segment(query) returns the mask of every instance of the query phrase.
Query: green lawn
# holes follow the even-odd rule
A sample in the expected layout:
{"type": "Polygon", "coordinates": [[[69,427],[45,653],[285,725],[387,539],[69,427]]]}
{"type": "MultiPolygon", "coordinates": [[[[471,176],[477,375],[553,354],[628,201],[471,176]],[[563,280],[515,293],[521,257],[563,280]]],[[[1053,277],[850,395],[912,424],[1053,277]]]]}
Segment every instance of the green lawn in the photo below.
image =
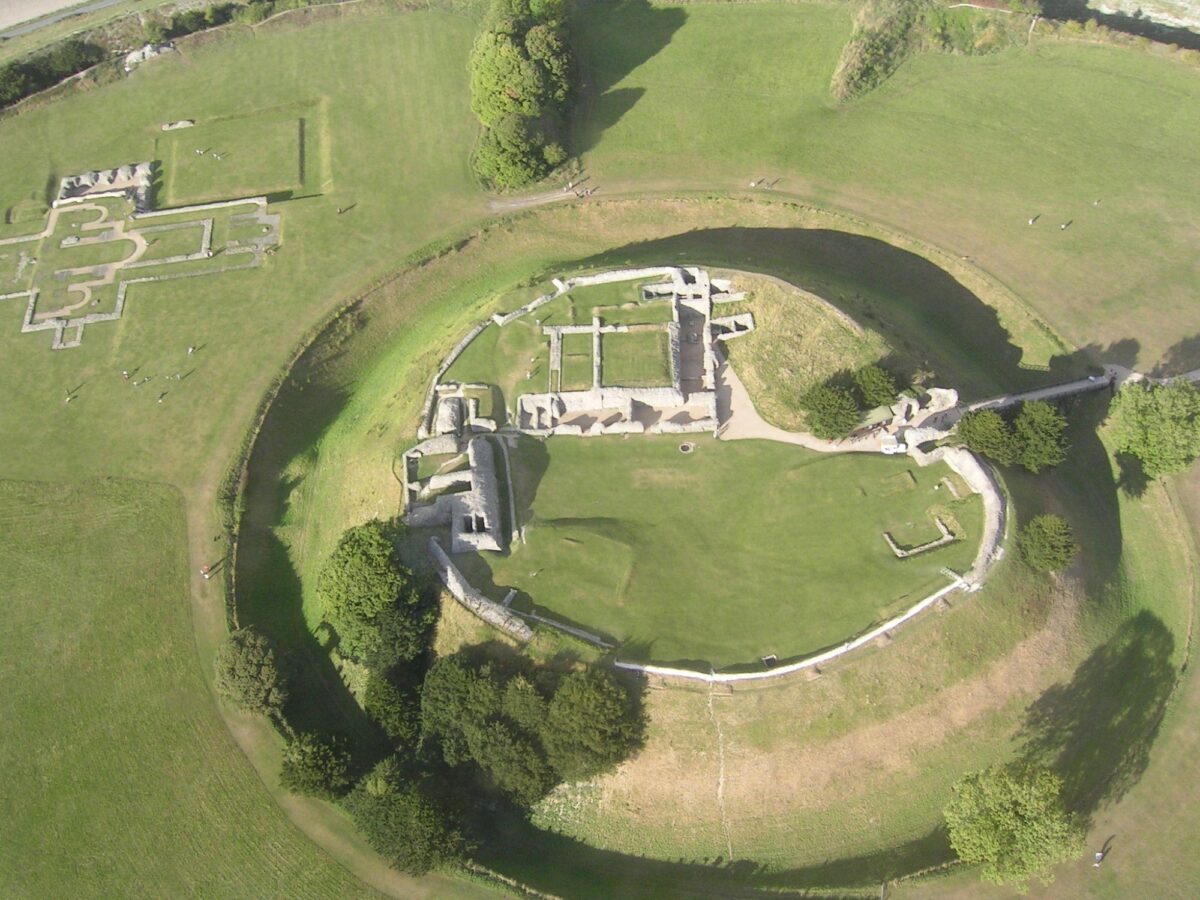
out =
{"type": "Polygon", "coordinates": [[[164,160],[164,189],[161,206],[175,206],[300,189],[303,185],[306,167],[316,164],[314,155],[321,142],[318,132],[325,126],[319,114],[319,108],[314,105],[307,116],[283,115],[279,117],[255,115],[220,120],[169,133],[156,143],[156,158],[164,160]]]}
{"type": "Polygon", "coordinates": [[[5,852],[0,858],[0,891],[11,897],[61,896],[108,897],[167,893],[211,897],[376,896],[297,832],[269,799],[216,711],[197,659],[188,604],[188,574],[182,498],[172,488],[135,482],[97,481],[58,484],[0,481],[0,587],[7,623],[0,638],[0,672],[6,685],[0,705],[9,738],[0,743],[0,762],[5,772],[5,852]]]}
{"type": "Polygon", "coordinates": [[[830,106],[828,84],[851,24],[852,8],[836,4],[656,4],[628,0],[582,6],[574,33],[587,90],[575,127],[587,170],[607,194],[663,187],[742,191],[757,178],[780,179],[773,190],[843,208],[904,233],[918,235],[994,274],[1072,340],[1149,369],[1185,337],[1200,331],[1200,311],[1190,287],[1200,280],[1200,260],[1192,249],[1200,238],[1200,226],[1190,212],[1200,200],[1200,180],[1179,175],[1198,161],[1194,121],[1186,112],[1200,102],[1197,68],[1134,50],[1034,37],[1032,46],[979,57],[924,54],[909,61],[877,91],[841,109],[830,106]]]}
{"type": "Polygon", "coordinates": [[[863,455],[824,456],[785,444],[699,440],[693,455],[680,454],[676,436],[645,436],[634,439],[550,440],[543,445],[528,443],[516,459],[519,494],[533,497],[525,544],[516,546],[508,557],[483,554],[467,570],[490,572],[498,593],[515,586],[538,608],[626,642],[626,656],[657,661],[692,660],[723,667],[773,654],[786,659],[830,646],[905,608],[946,582],[940,568],[966,569],[976,553],[982,513],[978,498],[951,504],[933,488],[946,471],[942,465],[919,470],[908,461],[863,455]],[[935,509],[962,529],[963,541],[902,561],[893,555],[882,538],[883,530],[910,529],[937,538],[931,515],[935,509]],[[548,452],[548,469],[538,462],[548,452]]]}
{"type": "Polygon", "coordinates": [[[667,386],[671,385],[671,368],[669,350],[669,339],[665,329],[603,335],[601,340],[602,362],[602,380],[605,385],[630,387],[667,386]]]}

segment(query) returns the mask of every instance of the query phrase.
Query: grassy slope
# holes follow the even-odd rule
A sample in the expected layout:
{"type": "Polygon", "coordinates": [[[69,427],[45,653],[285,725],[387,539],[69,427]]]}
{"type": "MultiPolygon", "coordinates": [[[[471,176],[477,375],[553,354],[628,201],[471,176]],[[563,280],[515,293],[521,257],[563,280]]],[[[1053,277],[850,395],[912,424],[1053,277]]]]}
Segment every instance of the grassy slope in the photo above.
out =
{"type": "Polygon", "coordinates": [[[68,885],[73,896],[92,897],[171,893],[210,897],[370,895],[369,891],[293,829],[269,800],[218,717],[194,656],[180,495],[167,487],[131,482],[56,484],[0,481],[0,588],[5,608],[0,669],[6,687],[0,707],[9,735],[0,754],[6,780],[6,851],[0,861],[0,884],[7,897],[59,896],[68,885]]]}
{"type": "Polygon", "coordinates": [[[1190,286],[1200,280],[1200,261],[1193,252],[1200,228],[1191,212],[1200,197],[1193,116],[1200,88],[1200,71],[1159,58],[1115,48],[1048,42],[979,59],[932,55],[912,59],[877,92],[840,110],[826,102],[828,79],[851,23],[846,7],[813,5],[709,5],[661,6],[627,3],[586,6],[576,39],[590,93],[577,129],[588,171],[604,191],[641,190],[650,185],[744,189],[752,179],[781,178],[776,189],[832,203],[934,242],[998,275],[1074,342],[1102,346],[1132,338],[1138,365],[1152,367],[1181,339],[1200,331],[1200,313],[1190,286]],[[1043,219],[1031,229],[1027,218],[1040,213],[1043,219]]]}
{"type": "Polygon", "coordinates": [[[501,598],[506,587],[516,586],[551,613],[629,642],[621,655],[659,661],[696,660],[719,667],[750,663],[772,652],[785,659],[830,646],[922,597],[943,580],[940,567],[968,568],[975,552],[980,518],[977,502],[954,507],[953,513],[967,533],[963,542],[904,561],[895,560],[880,534],[912,523],[921,541],[938,537],[927,511],[943,498],[932,490],[945,468],[916,469],[904,461],[861,455],[826,457],[779,443],[699,441],[693,455],[679,455],[677,436],[581,440],[555,439],[525,450],[541,459],[535,484],[521,487],[535,496],[525,544],[508,556],[481,555],[473,570],[490,570],[501,598]]]}

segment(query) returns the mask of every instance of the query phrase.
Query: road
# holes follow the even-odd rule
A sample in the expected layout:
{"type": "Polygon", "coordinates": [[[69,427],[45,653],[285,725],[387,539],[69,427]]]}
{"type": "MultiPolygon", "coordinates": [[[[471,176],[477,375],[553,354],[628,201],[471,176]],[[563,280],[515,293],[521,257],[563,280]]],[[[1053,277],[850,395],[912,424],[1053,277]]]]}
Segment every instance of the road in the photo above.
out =
{"type": "Polygon", "coordinates": [[[124,0],[95,0],[78,6],[78,0],[3,0],[0,4],[0,39],[7,39],[30,33],[42,27],[78,14],[96,11],[124,2],[124,0]]]}

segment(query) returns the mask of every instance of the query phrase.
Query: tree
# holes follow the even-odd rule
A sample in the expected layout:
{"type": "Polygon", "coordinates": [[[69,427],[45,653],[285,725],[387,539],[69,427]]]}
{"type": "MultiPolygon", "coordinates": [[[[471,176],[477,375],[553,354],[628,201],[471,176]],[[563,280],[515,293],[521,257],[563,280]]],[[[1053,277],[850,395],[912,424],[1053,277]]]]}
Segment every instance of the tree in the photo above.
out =
{"type": "Polygon", "coordinates": [[[453,656],[437,660],[426,675],[421,694],[421,720],[423,736],[436,739],[440,743],[443,757],[448,765],[460,765],[473,757],[468,737],[471,733],[480,729],[488,719],[498,714],[501,706],[501,687],[493,680],[491,667],[485,665],[477,671],[453,656]]]}
{"type": "Polygon", "coordinates": [[[800,399],[800,406],[806,413],[806,423],[810,431],[819,438],[834,439],[844,437],[857,426],[860,419],[860,412],[857,404],[848,390],[823,384],[819,384],[809,388],[800,399]]]}
{"type": "Polygon", "coordinates": [[[0,106],[10,105],[34,92],[37,88],[29,70],[24,65],[17,63],[8,63],[0,67],[0,106]]]}
{"type": "Polygon", "coordinates": [[[382,728],[397,749],[409,753],[415,748],[420,732],[421,719],[419,694],[412,690],[403,690],[388,676],[378,671],[372,671],[368,678],[363,696],[363,707],[368,716],[382,728]]]}
{"type": "Polygon", "coordinates": [[[1018,544],[1022,557],[1035,570],[1047,572],[1065,570],[1079,550],[1069,525],[1062,517],[1052,514],[1044,514],[1033,517],[1018,534],[1018,544]]]}
{"type": "Polygon", "coordinates": [[[436,615],[430,605],[413,586],[411,572],[400,563],[381,523],[373,521],[347,530],[321,571],[317,583],[317,595],[323,605],[325,620],[338,632],[338,652],[361,661],[381,652],[388,658],[411,658],[424,648],[430,626],[436,615]]]}
{"type": "Polygon", "coordinates": [[[284,752],[280,777],[281,784],[292,792],[330,800],[342,793],[349,784],[348,771],[348,754],[338,741],[312,733],[304,733],[296,737],[287,744],[284,752]]]}
{"type": "Polygon", "coordinates": [[[864,404],[868,409],[883,406],[889,406],[897,400],[897,389],[895,379],[891,373],[877,365],[868,365],[860,368],[854,372],[853,378],[860,392],[864,404]]]}
{"type": "Polygon", "coordinates": [[[156,16],[151,15],[143,21],[143,32],[145,40],[149,43],[156,44],[160,44],[166,40],[167,34],[167,27],[165,23],[156,16]]]}
{"type": "Polygon", "coordinates": [[[1083,829],[1065,808],[1061,797],[1062,779],[1046,768],[1009,765],[992,767],[966,776],[956,783],[952,799],[944,811],[951,844],[961,859],[970,864],[981,865],[983,878],[996,884],[1011,883],[1022,889],[1032,876],[1048,882],[1050,867],[1079,855],[1083,844],[1083,829]]]}
{"type": "Polygon", "coordinates": [[[1015,437],[1002,417],[995,410],[985,409],[967,413],[960,421],[957,428],[957,436],[971,451],[986,456],[1002,465],[1011,465],[1016,462],[1019,456],[1019,448],[1015,437]]]}
{"type": "Polygon", "coordinates": [[[514,115],[529,118],[539,116],[548,97],[548,88],[542,68],[531,59],[513,35],[486,30],[476,39],[470,63],[471,77],[470,81],[472,110],[485,126],[496,128],[504,118],[514,115]]]}
{"type": "Polygon", "coordinates": [[[240,709],[270,716],[280,716],[287,697],[287,688],[278,666],[274,646],[268,638],[250,626],[233,631],[229,634],[217,653],[215,683],[219,694],[240,709]]]}
{"type": "Polygon", "coordinates": [[[1064,434],[1067,423],[1065,417],[1052,405],[1044,401],[1024,402],[1013,423],[1013,431],[1019,451],[1019,460],[1024,467],[1035,474],[1043,469],[1058,465],[1066,459],[1067,447],[1064,434]]]}
{"type": "Polygon", "coordinates": [[[570,674],[561,683],[550,702],[541,737],[550,764],[567,780],[582,780],[604,771],[627,757],[641,741],[643,728],[634,703],[628,691],[608,673],[593,669],[570,674]]]}
{"type": "Polygon", "coordinates": [[[485,129],[475,155],[475,166],[480,175],[499,187],[518,187],[540,179],[548,170],[547,159],[541,148],[541,139],[532,131],[528,121],[516,115],[511,115],[502,119],[493,127],[485,129]]]}
{"type": "Polygon", "coordinates": [[[572,62],[570,53],[560,30],[552,25],[541,24],[533,26],[526,34],[524,41],[526,51],[529,57],[541,70],[545,80],[549,99],[560,105],[568,99],[571,89],[571,76],[572,62]]]}
{"type": "Polygon", "coordinates": [[[471,755],[478,764],[491,775],[497,786],[522,806],[531,806],[544,796],[556,782],[555,774],[531,739],[499,720],[494,720],[468,730],[467,737],[471,755]]]}
{"type": "Polygon", "coordinates": [[[1167,384],[1128,384],[1118,392],[1110,408],[1110,420],[1114,442],[1118,451],[1126,452],[1138,458],[1146,475],[1153,479],[1185,470],[1200,454],[1200,391],[1189,382],[1177,380],[1167,384]]]}
{"type": "Polygon", "coordinates": [[[548,710],[547,702],[535,685],[523,676],[518,675],[509,681],[505,688],[502,700],[502,713],[523,729],[531,733],[537,733],[545,721],[548,710]]]}
{"type": "Polygon", "coordinates": [[[357,786],[347,799],[346,805],[356,825],[372,848],[398,870],[415,875],[420,875],[464,857],[467,847],[461,833],[445,812],[421,785],[403,782],[400,768],[393,759],[385,759],[357,786]]]}

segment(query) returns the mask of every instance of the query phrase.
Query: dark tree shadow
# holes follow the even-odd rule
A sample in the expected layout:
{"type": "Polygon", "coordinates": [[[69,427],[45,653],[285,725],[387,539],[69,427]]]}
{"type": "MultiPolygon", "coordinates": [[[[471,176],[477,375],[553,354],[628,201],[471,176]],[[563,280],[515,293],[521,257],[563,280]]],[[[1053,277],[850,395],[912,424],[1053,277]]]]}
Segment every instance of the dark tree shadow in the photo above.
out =
{"type": "Polygon", "coordinates": [[[576,898],[644,897],[649,898],[702,897],[739,898],[778,897],[782,892],[812,896],[839,896],[841,891],[877,885],[914,871],[950,862],[955,856],[942,829],[887,851],[831,861],[797,869],[773,871],[752,860],[727,860],[720,856],[704,859],[667,861],[597,849],[566,836],[537,829],[511,810],[498,810],[485,824],[492,838],[478,850],[476,857],[481,863],[545,893],[576,898]],[[554,866],[545,864],[548,858],[556,861],[554,866]]]}
{"type": "Polygon", "coordinates": [[[594,148],[605,130],[613,125],[633,107],[645,92],[643,88],[615,88],[627,75],[653,57],[669,44],[673,35],[687,20],[687,12],[683,8],[654,6],[645,0],[603,0],[577,5],[573,16],[572,41],[580,73],[581,91],[573,111],[571,134],[572,150],[577,156],[594,148]]]}
{"type": "Polygon", "coordinates": [[[1127,495],[1134,498],[1139,498],[1143,496],[1151,480],[1145,471],[1142,461],[1134,455],[1124,452],[1116,453],[1116,459],[1119,469],[1118,487],[1127,495]]]}
{"type": "Polygon", "coordinates": [[[1113,637],[1079,666],[1070,682],[1052,687],[1029,707],[1021,734],[1024,760],[1054,767],[1064,779],[1064,797],[1070,809],[1088,818],[1103,804],[1119,800],[1144,772],[1176,674],[1171,658],[1175,647],[1174,636],[1157,616],[1144,610],[1124,624],[1113,637]]]}
{"type": "Polygon", "coordinates": [[[1168,350],[1166,357],[1155,366],[1150,374],[1155,377],[1163,377],[1179,375],[1193,370],[1200,369],[1200,335],[1195,335],[1182,339],[1168,350]]]}

